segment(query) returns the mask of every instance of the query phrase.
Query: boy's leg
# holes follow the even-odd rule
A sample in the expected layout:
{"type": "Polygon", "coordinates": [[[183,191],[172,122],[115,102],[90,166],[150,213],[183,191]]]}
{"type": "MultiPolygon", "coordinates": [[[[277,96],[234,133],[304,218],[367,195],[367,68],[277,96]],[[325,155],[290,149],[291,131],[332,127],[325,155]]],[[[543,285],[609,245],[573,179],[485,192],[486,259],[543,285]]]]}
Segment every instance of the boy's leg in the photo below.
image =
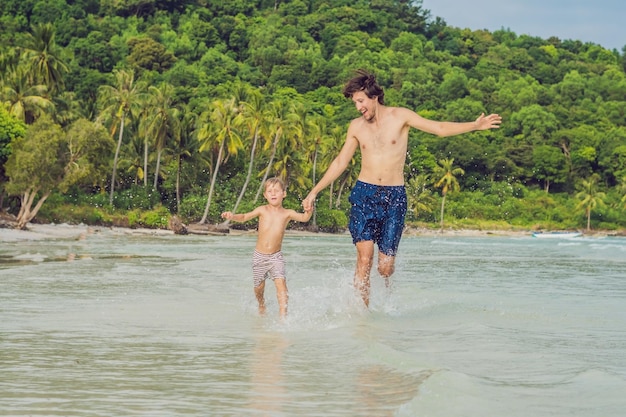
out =
{"type": "Polygon", "coordinates": [[[260,285],[254,288],[255,295],[257,299],[259,307],[259,314],[264,316],[266,309],[264,301],[264,293],[265,281],[262,281],[260,285]]]}
{"type": "Polygon", "coordinates": [[[366,307],[369,307],[370,284],[370,273],[373,262],[374,249],[374,245],[373,241],[361,241],[356,243],[357,253],[357,262],[354,279],[354,285],[360,294],[366,307]]]}
{"type": "Polygon", "coordinates": [[[288,292],[285,278],[276,278],[274,280],[279,307],[280,318],[285,318],[287,314],[288,304],[288,292]]]}

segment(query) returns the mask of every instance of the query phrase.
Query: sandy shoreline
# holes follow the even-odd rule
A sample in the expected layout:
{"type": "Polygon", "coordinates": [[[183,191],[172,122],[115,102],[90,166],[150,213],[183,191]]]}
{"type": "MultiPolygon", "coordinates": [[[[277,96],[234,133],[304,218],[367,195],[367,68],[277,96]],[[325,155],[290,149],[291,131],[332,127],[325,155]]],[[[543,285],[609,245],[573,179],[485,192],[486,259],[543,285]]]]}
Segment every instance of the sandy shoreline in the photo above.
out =
{"type": "MultiPolygon", "coordinates": [[[[73,239],[80,240],[93,233],[103,230],[111,231],[122,236],[127,235],[146,235],[161,236],[174,235],[174,231],[161,229],[132,228],[100,226],[57,224],[29,224],[26,230],[19,230],[8,227],[0,227],[0,242],[8,242],[31,241],[50,239],[73,239]]],[[[483,230],[461,229],[445,229],[442,233],[438,229],[414,228],[408,227],[405,231],[404,236],[409,237],[425,236],[430,237],[486,237],[490,236],[527,237],[532,235],[533,230],[483,230]]],[[[349,236],[348,232],[336,234],[322,233],[290,229],[285,233],[289,236],[349,236]]],[[[212,233],[213,235],[228,236],[255,235],[257,231],[249,230],[230,229],[228,233],[212,233]]],[[[603,237],[621,235],[618,233],[595,232],[584,234],[588,237],[603,237]]]]}
{"type": "MultiPolygon", "coordinates": [[[[138,235],[167,236],[176,234],[174,230],[180,231],[179,224],[170,224],[171,229],[134,228],[115,226],[100,226],[80,224],[51,224],[29,223],[24,231],[15,229],[15,217],[0,211],[0,242],[34,241],[48,239],[84,239],[87,235],[103,231],[121,236],[138,235]]],[[[510,228],[504,229],[474,229],[464,228],[460,229],[444,228],[444,230],[421,227],[406,226],[403,236],[408,237],[487,237],[491,236],[512,237],[528,237],[538,230],[510,228]]],[[[223,224],[190,224],[183,227],[190,234],[200,235],[229,236],[256,235],[256,230],[252,229],[230,228],[223,224]]],[[[348,231],[341,233],[329,233],[298,229],[288,229],[285,235],[292,236],[350,236],[348,231]]],[[[585,237],[595,237],[599,238],[611,236],[626,237],[626,230],[612,231],[593,230],[589,232],[578,230],[585,237]]]]}
{"type": "Polygon", "coordinates": [[[59,224],[29,224],[26,230],[20,230],[6,227],[0,228],[0,242],[37,241],[51,239],[71,239],[80,240],[91,234],[104,229],[113,231],[122,235],[138,235],[142,234],[159,235],[173,235],[173,232],[166,230],[140,229],[118,228],[114,227],[98,226],[59,224]]]}

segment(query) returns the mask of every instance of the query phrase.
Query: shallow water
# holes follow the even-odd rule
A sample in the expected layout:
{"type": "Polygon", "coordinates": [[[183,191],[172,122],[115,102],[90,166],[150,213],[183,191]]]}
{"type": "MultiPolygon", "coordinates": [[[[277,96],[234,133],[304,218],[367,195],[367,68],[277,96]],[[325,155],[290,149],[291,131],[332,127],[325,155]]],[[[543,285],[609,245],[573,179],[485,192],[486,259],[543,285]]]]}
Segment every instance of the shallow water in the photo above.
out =
{"type": "Polygon", "coordinates": [[[460,416],[624,416],[626,400],[626,238],[578,238],[567,240],[542,240],[530,237],[405,237],[402,242],[391,289],[387,290],[374,272],[370,310],[365,310],[351,288],[355,251],[348,236],[287,236],[284,243],[290,299],[288,320],[279,322],[273,284],[266,285],[267,317],[257,317],[250,266],[255,236],[134,236],[103,229],[77,239],[1,242],[0,256],[0,415],[79,416],[460,416]]]}

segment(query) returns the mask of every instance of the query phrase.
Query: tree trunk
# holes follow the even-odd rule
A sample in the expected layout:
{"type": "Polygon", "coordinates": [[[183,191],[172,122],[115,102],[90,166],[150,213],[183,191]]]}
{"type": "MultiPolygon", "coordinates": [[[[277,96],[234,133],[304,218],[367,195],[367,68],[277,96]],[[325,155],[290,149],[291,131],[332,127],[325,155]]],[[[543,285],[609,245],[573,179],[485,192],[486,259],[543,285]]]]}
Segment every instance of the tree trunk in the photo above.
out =
{"type": "Polygon", "coordinates": [[[157,190],[159,171],[160,173],[160,162],[163,149],[159,149],[157,153],[157,159],[155,171],[153,187],[153,190],[157,190]]]}
{"type": "Polygon", "coordinates": [[[180,215],[180,202],[181,198],[180,191],[180,179],[182,167],[181,158],[179,154],[178,156],[177,166],[176,177],[176,213],[180,215]]]}
{"type": "Polygon", "coordinates": [[[441,216],[440,223],[440,232],[443,233],[444,223],[444,209],[445,205],[446,193],[443,193],[440,215],[441,216]]]}
{"type": "Polygon", "coordinates": [[[333,200],[332,196],[333,196],[334,185],[335,181],[334,181],[329,184],[329,210],[332,210],[332,204],[333,200]]]}
{"type": "Polygon", "coordinates": [[[144,168],[143,177],[144,187],[147,188],[148,165],[148,140],[149,139],[145,138],[144,143],[144,168]]]}
{"type": "Polygon", "coordinates": [[[223,140],[220,146],[216,163],[210,186],[207,203],[202,217],[199,223],[202,224],[206,222],[208,215],[212,196],[216,180],[220,165],[225,144],[225,140],[223,140]]]}
{"type": "Polygon", "coordinates": [[[34,218],[42,206],[45,201],[50,195],[51,191],[46,192],[37,202],[34,208],[31,211],[31,208],[38,191],[36,190],[31,190],[24,193],[21,198],[21,205],[19,213],[17,217],[17,228],[21,230],[25,229],[27,224],[34,218]]]}
{"type": "MultiPolygon", "coordinates": [[[[314,154],[313,168],[312,172],[313,180],[313,185],[317,184],[316,183],[316,168],[318,152],[318,146],[316,142],[316,144],[314,154]]],[[[316,208],[317,207],[313,206],[312,224],[313,228],[317,228],[316,219],[316,208]]],[[[329,198],[329,200],[332,199],[332,194],[329,198]]]]}
{"type": "Polygon", "coordinates": [[[335,206],[336,209],[339,209],[342,195],[350,176],[349,175],[345,175],[343,180],[341,181],[340,186],[338,190],[337,195],[335,206]]]}
{"type": "Polygon", "coordinates": [[[264,187],[264,184],[267,179],[273,163],[277,149],[278,142],[280,137],[280,133],[278,131],[275,135],[274,140],[272,147],[272,152],[268,163],[262,180],[254,199],[254,203],[256,203],[264,187]]]}
{"type": "MultiPolygon", "coordinates": [[[[123,135],[124,125],[124,115],[123,113],[120,122],[120,130],[115,154],[114,159],[110,191],[110,205],[112,205],[113,201],[115,181],[117,166],[118,162],[119,154],[121,147],[123,135]]],[[[145,177],[145,172],[144,175],[145,177]]]]}
{"type": "MultiPolygon", "coordinates": [[[[252,170],[254,165],[254,158],[258,141],[258,130],[255,130],[254,138],[250,156],[249,166],[246,178],[239,195],[233,208],[232,212],[235,213],[237,212],[237,209],[244,195],[250,180],[252,174],[252,170]]],[[[223,224],[227,226],[230,220],[226,220],[223,224]]]]}

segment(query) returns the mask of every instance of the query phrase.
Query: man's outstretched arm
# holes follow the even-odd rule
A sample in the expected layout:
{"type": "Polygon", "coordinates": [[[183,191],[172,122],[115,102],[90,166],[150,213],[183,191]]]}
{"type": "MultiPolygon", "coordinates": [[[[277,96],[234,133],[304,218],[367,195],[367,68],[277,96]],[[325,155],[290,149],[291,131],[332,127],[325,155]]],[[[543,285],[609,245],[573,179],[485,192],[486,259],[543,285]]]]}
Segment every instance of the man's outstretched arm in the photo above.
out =
{"type": "Polygon", "coordinates": [[[486,130],[495,128],[499,128],[502,120],[501,116],[497,114],[492,114],[485,116],[483,112],[474,122],[457,122],[435,121],[424,118],[411,110],[405,109],[408,114],[408,123],[411,127],[442,137],[452,136],[479,130],[486,130]]]}

